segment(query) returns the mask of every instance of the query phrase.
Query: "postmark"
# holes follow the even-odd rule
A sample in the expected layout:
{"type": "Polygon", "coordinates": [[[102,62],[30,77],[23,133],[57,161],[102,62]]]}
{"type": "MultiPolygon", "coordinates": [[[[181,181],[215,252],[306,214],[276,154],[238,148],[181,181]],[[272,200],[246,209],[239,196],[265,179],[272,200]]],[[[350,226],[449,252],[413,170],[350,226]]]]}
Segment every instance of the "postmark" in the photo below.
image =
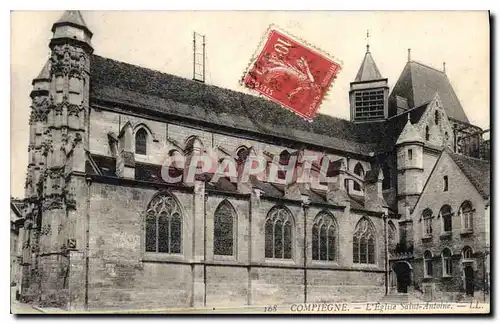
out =
{"type": "Polygon", "coordinates": [[[258,50],[241,80],[242,85],[262,95],[288,109],[308,121],[312,121],[319,109],[321,104],[334,80],[342,68],[341,62],[291,35],[274,25],[270,25],[258,50]]]}

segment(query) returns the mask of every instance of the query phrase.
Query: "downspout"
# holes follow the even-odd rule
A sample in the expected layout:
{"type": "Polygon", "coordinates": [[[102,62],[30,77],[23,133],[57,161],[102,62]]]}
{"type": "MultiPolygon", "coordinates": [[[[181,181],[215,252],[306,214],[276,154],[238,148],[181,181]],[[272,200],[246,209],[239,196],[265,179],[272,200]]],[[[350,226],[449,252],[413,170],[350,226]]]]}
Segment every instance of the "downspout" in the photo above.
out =
{"type": "Polygon", "coordinates": [[[204,219],[203,224],[204,222],[204,251],[203,268],[203,272],[204,292],[204,307],[206,307],[206,303],[207,295],[206,291],[207,289],[206,268],[207,248],[207,221],[206,204],[208,199],[208,195],[206,191],[204,189],[204,200],[203,198],[204,204],[204,212],[203,210],[204,219]]]}
{"type": "Polygon", "coordinates": [[[252,254],[252,246],[253,242],[252,235],[252,204],[253,206],[252,199],[253,193],[250,194],[249,203],[249,230],[248,251],[248,258],[247,277],[248,281],[247,298],[247,304],[251,306],[251,296],[252,290],[251,281],[251,277],[250,272],[251,274],[252,254]]]}
{"type": "Polygon", "coordinates": [[[388,265],[389,261],[388,256],[388,246],[387,227],[387,215],[385,212],[383,216],[384,228],[384,239],[385,269],[385,295],[388,295],[389,287],[388,283],[389,275],[388,271],[389,267],[388,265]]]}
{"type": "Polygon", "coordinates": [[[86,207],[85,233],[85,247],[84,251],[85,259],[85,293],[84,310],[88,310],[88,295],[89,277],[89,233],[90,211],[91,177],[86,177],[87,190],[86,207]]]}
{"type": "Polygon", "coordinates": [[[306,225],[308,204],[307,200],[302,203],[304,217],[303,218],[303,256],[304,284],[304,303],[307,303],[307,283],[308,285],[307,278],[307,230],[306,225]]]}

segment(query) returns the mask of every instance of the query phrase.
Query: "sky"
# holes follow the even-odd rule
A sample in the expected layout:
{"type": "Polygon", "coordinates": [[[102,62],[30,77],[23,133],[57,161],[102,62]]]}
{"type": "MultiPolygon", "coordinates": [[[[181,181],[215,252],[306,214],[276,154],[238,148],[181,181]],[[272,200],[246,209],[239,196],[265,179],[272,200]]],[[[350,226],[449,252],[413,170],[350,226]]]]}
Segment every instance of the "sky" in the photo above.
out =
{"type": "MultiPolygon", "coordinates": [[[[353,81],[366,51],[367,29],[370,34],[370,51],[383,77],[387,78],[391,90],[407,62],[407,49],[411,48],[412,59],[438,69],[446,62],[446,73],[471,123],[488,130],[490,122],[490,108],[489,21],[487,12],[434,11],[376,12],[287,11],[82,11],[83,16],[93,35],[92,42],[95,54],[113,59],[192,79],[193,31],[206,35],[206,82],[233,90],[247,92],[239,82],[269,24],[276,24],[289,33],[321,49],[342,62],[343,67],[318,112],[349,119],[349,104],[348,99],[349,83],[353,81]]],[[[29,122],[31,81],[36,77],[49,57],[49,44],[52,24],[62,15],[63,11],[12,11],[11,19],[11,197],[23,197],[28,154],[29,122]]]]}

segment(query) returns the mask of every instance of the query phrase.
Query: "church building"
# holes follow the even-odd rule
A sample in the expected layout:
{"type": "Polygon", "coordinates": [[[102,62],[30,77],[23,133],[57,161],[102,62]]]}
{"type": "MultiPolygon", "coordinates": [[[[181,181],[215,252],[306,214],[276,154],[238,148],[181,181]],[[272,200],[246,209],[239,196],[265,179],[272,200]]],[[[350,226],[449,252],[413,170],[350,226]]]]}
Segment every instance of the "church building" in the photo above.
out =
{"type": "MultiPolygon", "coordinates": [[[[470,123],[445,72],[412,60],[411,55],[391,92],[368,47],[349,90],[351,121],[319,113],[311,124],[269,100],[95,55],[91,40],[93,35],[79,11],[67,11],[53,25],[49,59],[32,82],[28,169],[22,206],[16,204],[24,220],[18,231],[19,274],[15,276],[21,302],[75,309],[148,309],[332,302],[378,301],[387,296],[402,294],[425,300],[448,297],[456,300],[485,291],[483,263],[489,235],[489,165],[484,154],[483,129],[470,123]],[[164,180],[165,159],[177,156],[189,161],[202,154],[213,155],[218,162],[231,161],[239,166],[254,156],[265,156],[267,163],[263,177],[221,177],[211,182],[214,171],[198,173],[193,182],[185,181],[182,167],[166,166],[167,173],[181,179],[173,184],[164,180]],[[317,175],[325,164],[327,181],[301,183],[278,172],[277,180],[267,176],[276,160],[285,165],[294,156],[315,156],[311,171],[317,175]]],[[[299,162],[295,171],[300,174],[305,167],[299,162]]]]}

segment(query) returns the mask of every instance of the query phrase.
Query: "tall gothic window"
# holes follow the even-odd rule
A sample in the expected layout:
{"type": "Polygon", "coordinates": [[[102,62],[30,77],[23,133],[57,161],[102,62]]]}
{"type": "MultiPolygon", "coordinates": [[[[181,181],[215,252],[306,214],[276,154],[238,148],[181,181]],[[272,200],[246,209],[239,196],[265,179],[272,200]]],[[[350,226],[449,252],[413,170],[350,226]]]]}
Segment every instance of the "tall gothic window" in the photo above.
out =
{"type": "Polygon", "coordinates": [[[460,215],[462,219],[462,228],[467,231],[472,231],[473,227],[473,215],[474,211],[472,207],[472,205],[468,200],[461,205],[460,210],[460,215]]]}
{"type": "Polygon", "coordinates": [[[181,253],[182,229],[182,216],[180,208],[175,199],[169,193],[160,193],[152,199],[148,206],[146,214],[146,252],[169,253],[181,253]]]}
{"type": "MultiPolygon", "coordinates": [[[[360,178],[362,179],[364,176],[364,170],[361,164],[359,163],[357,163],[354,169],[354,173],[360,178]]],[[[353,189],[357,191],[361,191],[361,186],[358,181],[354,181],[353,188],[353,189]]]]}
{"type": "Polygon", "coordinates": [[[432,215],[432,211],[428,208],[424,210],[422,215],[423,221],[423,235],[424,237],[428,237],[432,236],[432,220],[433,216],[432,215]]]}
{"type": "Polygon", "coordinates": [[[451,276],[452,274],[452,261],[451,256],[452,256],[451,252],[448,248],[444,248],[442,252],[442,262],[443,276],[451,276]]]}
{"type": "Polygon", "coordinates": [[[265,229],[265,258],[292,259],[292,231],[294,224],[293,219],[289,211],[282,207],[275,207],[271,209],[266,218],[265,229]]]}
{"type": "Polygon", "coordinates": [[[338,238],[337,227],[335,220],[332,215],[326,212],[321,212],[316,218],[312,230],[312,260],[337,261],[337,236],[338,238]]]}
{"type": "Polygon", "coordinates": [[[234,237],[235,211],[233,207],[229,201],[225,200],[220,203],[215,212],[214,219],[214,255],[234,255],[234,237]]]}
{"type": "Polygon", "coordinates": [[[432,277],[433,275],[433,270],[432,261],[433,257],[431,252],[427,250],[424,253],[423,260],[424,258],[424,277],[432,277]]]}
{"type": "Polygon", "coordinates": [[[136,133],[135,140],[135,153],[137,154],[146,155],[147,153],[147,136],[148,136],[146,131],[144,128],[140,128],[136,133]]]}
{"type": "Polygon", "coordinates": [[[373,224],[367,218],[363,217],[358,223],[355,230],[353,237],[353,262],[363,264],[375,264],[375,230],[373,224]]]}
{"type": "Polygon", "coordinates": [[[443,232],[451,232],[452,230],[452,213],[451,208],[449,205],[445,205],[441,208],[440,213],[440,215],[442,219],[443,232]]]}

